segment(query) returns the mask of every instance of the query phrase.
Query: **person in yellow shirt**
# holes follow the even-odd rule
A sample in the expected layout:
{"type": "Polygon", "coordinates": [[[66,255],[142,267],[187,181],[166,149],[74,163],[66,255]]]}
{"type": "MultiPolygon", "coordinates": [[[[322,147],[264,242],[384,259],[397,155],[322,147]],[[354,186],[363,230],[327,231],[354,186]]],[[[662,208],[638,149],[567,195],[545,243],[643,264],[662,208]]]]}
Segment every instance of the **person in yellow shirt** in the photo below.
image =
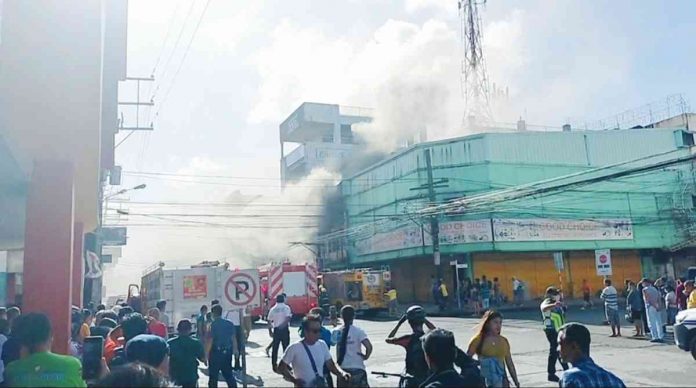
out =
{"type": "Polygon", "coordinates": [[[688,281],[684,283],[685,288],[684,293],[687,297],[687,309],[689,309],[696,308],[696,291],[694,286],[695,284],[693,280],[688,281]]]}
{"type": "Polygon", "coordinates": [[[507,339],[501,335],[502,325],[502,315],[496,311],[488,310],[484,315],[478,327],[478,332],[470,341],[467,353],[468,356],[472,357],[476,355],[480,364],[481,373],[487,382],[487,386],[499,387],[510,386],[508,378],[508,374],[513,380],[515,387],[519,388],[520,384],[517,376],[516,369],[511,356],[510,345],[507,339]]]}
{"type": "Polygon", "coordinates": [[[81,345],[84,341],[84,339],[90,336],[90,327],[92,323],[93,319],[93,315],[89,309],[83,309],[81,315],[82,321],[79,332],[78,341],[81,345]]]}
{"type": "Polygon", "coordinates": [[[386,299],[387,297],[389,311],[389,315],[393,317],[398,315],[398,309],[397,292],[395,288],[391,287],[389,287],[387,292],[385,293],[386,299]]]}
{"type": "Polygon", "coordinates": [[[445,283],[441,278],[439,282],[440,283],[440,287],[441,303],[442,303],[441,307],[441,311],[445,309],[447,309],[446,308],[448,304],[448,291],[445,283]]]}

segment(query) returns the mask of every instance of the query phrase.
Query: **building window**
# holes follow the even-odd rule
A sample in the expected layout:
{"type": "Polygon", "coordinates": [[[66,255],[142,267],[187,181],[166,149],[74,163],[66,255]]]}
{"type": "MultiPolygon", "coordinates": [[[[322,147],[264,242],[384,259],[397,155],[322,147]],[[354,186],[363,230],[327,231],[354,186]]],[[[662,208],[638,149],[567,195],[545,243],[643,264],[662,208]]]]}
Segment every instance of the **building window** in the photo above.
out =
{"type": "Polygon", "coordinates": [[[353,137],[352,128],[350,124],[341,124],[341,143],[348,144],[352,144],[353,142],[353,137]]]}
{"type": "Polygon", "coordinates": [[[333,143],[334,139],[333,138],[333,128],[328,128],[330,129],[325,129],[323,132],[322,138],[322,142],[327,143],[333,143]]]}

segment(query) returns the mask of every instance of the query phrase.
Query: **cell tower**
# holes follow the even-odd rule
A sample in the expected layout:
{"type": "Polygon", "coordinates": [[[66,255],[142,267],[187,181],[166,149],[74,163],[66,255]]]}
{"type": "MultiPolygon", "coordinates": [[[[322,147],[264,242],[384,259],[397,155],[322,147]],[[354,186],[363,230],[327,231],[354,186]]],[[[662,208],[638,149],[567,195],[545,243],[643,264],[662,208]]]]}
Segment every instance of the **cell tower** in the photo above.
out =
{"type": "Polygon", "coordinates": [[[465,128],[471,128],[477,124],[491,123],[493,119],[490,104],[489,87],[482,47],[481,21],[478,7],[485,4],[487,0],[458,0],[463,56],[461,74],[461,86],[465,101],[465,109],[463,124],[465,128]]]}

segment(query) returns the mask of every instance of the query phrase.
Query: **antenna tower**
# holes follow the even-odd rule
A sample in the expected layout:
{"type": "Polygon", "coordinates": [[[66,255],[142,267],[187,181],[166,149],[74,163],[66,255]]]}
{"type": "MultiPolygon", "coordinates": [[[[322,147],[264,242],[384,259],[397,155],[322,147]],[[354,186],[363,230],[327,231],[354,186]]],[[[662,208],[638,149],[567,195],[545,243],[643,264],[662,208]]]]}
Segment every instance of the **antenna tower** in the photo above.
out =
{"type": "Polygon", "coordinates": [[[465,110],[463,122],[465,128],[471,128],[477,124],[488,123],[493,121],[490,105],[489,87],[482,47],[482,41],[481,20],[478,7],[485,4],[487,0],[458,0],[463,56],[461,74],[461,86],[465,101],[465,110]]]}

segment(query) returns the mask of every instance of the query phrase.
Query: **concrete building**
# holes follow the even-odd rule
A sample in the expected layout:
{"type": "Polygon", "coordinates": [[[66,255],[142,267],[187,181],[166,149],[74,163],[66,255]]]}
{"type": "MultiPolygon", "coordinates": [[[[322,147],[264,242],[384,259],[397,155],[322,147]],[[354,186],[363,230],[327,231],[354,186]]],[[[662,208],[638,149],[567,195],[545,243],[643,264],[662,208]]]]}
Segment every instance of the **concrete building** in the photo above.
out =
{"type": "Polygon", "coordinates": [[[282,187],[306,177],[314,168],[323,167],[331,171],[341,171],[342,166],[355,151],[361,147],[361,142],[354,134],[352,125],[371,121],[372,114],[370,109],[329,104],[304,102],[285,120],[279,126],[281,157],[281,183],[282,187]]]}
{"type": "MultiPolygon", "coordinates": [[[[629,130],[604,131],[488,133],[419,144],[401,151],[342,181],[339,187],[346,209],[344,222],[351,234],[337,233],[319,237],[324,246],[322,253],[325,266],[330,268],[390,266],[393,281],[403,301],[425,301],[430,299],[431,276],[436,274],[429,220],[414,213],[432,202],[427,193],[428,173],[432,174],[436,205],[458,198],[469,197],[556,178],[534,188],[591,178],[693,154],[694,135],[682,129],[634,129],[629,130]],[[594,169],[636,159],[642,160],[601,170],[594,169]],[[433,161],[428,169],[427,158],[433,161]]],[[[568,295],[579,296],[582,279],[587,279],[596,291],[604,278],[596,273],[595,250],[611,249],[613,279],[620,284],[626,279],[681,273],[688,265],[696,265],[696,258],[689,248],[696,236],[690,226],[694,219],[694,178],[691,163],[681,163],[661,169],[541,194],[498,202],[494,204],[450,209],[438,217],[442,272],[451,289],[455,289],[453,263],[467,264],[468,269],[460,269],[460,278],[499,278],[503,292],[511,297],[511,277],[516,276],[526,283],[530,297],[540,297],[547,286],[563,282],[568,295]],[[563,252],[561,272],[554,264],[553,252],[563,252]]]]}
{"type": "Polygon", "coordinates": [[[127,0],[84,1],[72,0],[6,0],[0,3],[2,19],[0,34],[0,237],[0,261],[5,258],[5,304],[21,304],[24,311],[46,312],[53,323],[54,351],[67,354],[71,305],[81,306],[85,279],[84,250],[88,240],[95,240],[100,217],[101,186],[105,171],[113,167],[114,134],[117,130],[117,82],[125,77],[127,0]]]}

